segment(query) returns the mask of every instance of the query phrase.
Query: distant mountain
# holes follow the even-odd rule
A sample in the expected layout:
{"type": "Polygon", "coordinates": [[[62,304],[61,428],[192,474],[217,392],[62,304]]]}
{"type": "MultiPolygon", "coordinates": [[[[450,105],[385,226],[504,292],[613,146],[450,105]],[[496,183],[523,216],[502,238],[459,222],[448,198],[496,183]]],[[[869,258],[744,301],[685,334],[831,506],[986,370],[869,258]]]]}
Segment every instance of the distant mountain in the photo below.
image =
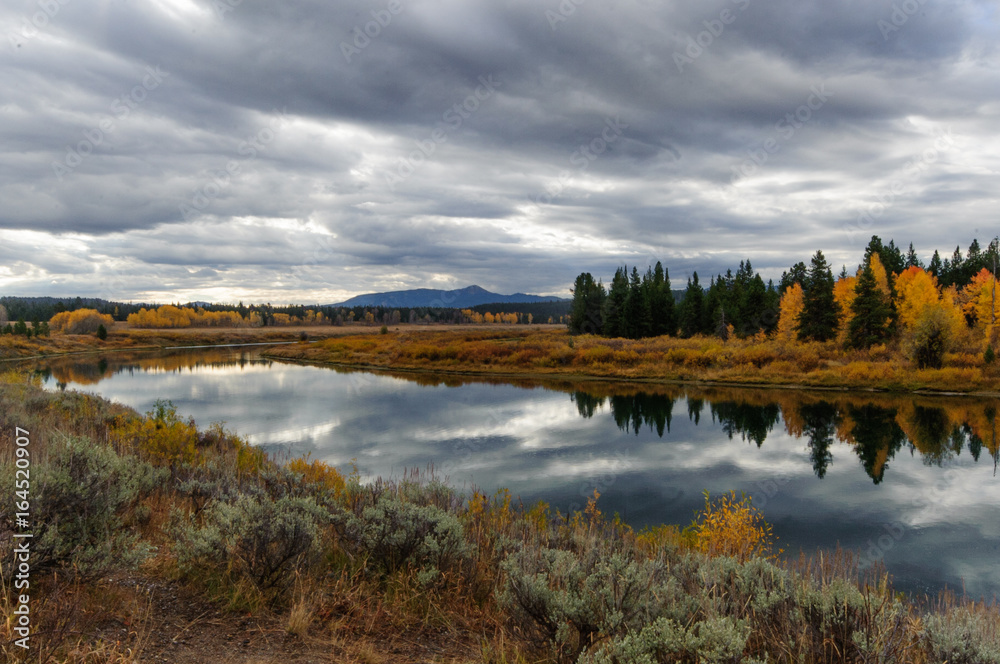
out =
{"type": "Polygon", "coordinates": [[[465,308],[483,304],[502,303],[529,303],[566,301],[566,298],[531,295],[520,293],[505,295],[491,292],[475,285],[453,290],[426,289],[426,288],[359,295],[343,302],[327,306],[341,307],[378,306],[393,308],[422,307],[465,308]]]}

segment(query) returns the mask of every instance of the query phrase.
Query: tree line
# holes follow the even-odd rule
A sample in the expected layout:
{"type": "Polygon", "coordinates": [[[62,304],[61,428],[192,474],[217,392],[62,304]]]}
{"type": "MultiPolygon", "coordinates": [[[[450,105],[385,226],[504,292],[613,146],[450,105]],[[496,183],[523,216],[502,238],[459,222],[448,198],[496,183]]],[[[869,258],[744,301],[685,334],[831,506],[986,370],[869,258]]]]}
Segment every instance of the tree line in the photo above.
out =
{"type": "Polygon", "coordinates": [[[637,268],[618,267],[608,289],[590,273],[581,273],[574,282],[569,328],[572,333],[632,338],[666,335],[685,337],[704,335],[747,337],[762,334],[786,340],[809,341],[840,341],[846,348],[863,349],[878,344],[899,342],[920,366],[940,367],[944,352],[958,340],[985,340],[987,360],[991,362],[996,338],[996,271],[999,241],[995,238],[984,251],[975,239],[964,255],[957,247],[951,258],[942,260],[937,250],[926,268],[911,245],[904,254],[892,241],[885,245],[878,236],[872,236],[856,273],[850,275],[845,267],[836,279],[822,251],[815,252],[808,265],[801,261],[782,274],[779,284],[764,281],[747,260],[741,262],[735,274],[731,270],[712,278],[706,290],[694,272],[679,303],[672,298],[668,270],[659,262],[640,276],[637,268]]]}
{"type": "Polygon", "coordinates": [[[696,271],[690,278],[679,302],[674,297],[668,271],[659,261],[641,276],[635,266],[629,274],[627,266],[618,268],[608,289],[590,273],[581,273],[574,284],[569,327],[573,334],[595,334],[610,337],[639,338],[664,335],[690,337],[699,334],[726,337],[732,333],[742,336],[751,336],[760,332],[770,333],[777,327],[780,294],[771,280],[766,284],[748,260],[741,262],[735,274],[731,270],[712,278],[707,289],[703,287],[696,271]]]}

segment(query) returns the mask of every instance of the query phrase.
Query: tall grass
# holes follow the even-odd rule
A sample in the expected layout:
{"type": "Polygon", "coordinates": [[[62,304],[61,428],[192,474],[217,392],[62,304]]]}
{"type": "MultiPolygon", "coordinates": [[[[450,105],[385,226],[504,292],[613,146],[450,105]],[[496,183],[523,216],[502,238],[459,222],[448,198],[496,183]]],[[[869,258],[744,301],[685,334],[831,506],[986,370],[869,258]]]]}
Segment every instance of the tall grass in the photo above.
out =
{"type": "Polygon", "coordinates": [[[350,336],[297,346],[272,349],[266,352],[271,357],[397,369],[440,370],[453,372],[550,375],[561,374],[630,379],[672,381],[696,380],[740,384],[875,388],[903,391],[923,389],[961,391],[1000,389],[1000,367],[986,363],[980,348],[959,348],[947,355],[941,369],[921,369],[914,365],[899,346],[878,345],[865,350],[846,350],[836,342],[800,342],[762,336],[738,339],[656,337],[637,340],[611,339],[586,335],[571,337],[567,332],[555,330],[455,331],[397,332],[378,336],[350,336]]]}

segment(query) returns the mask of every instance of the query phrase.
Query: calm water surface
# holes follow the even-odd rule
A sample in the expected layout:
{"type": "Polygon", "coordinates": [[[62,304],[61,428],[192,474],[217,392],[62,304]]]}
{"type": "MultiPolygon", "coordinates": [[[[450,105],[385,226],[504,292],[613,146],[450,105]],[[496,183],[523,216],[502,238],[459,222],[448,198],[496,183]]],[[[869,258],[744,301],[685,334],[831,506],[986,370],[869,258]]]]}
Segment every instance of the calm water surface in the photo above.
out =
{"type": "Polygon", "coordinates": [[[394,476],[430,465],[453,486],[493,491],[504,486],[527,502],[543,500],[559,510],[580,509],[596,489],[605,514],[617,513],[634,526],[689,522],[707,490],[714,494],[734,490],[752,495],[787,552],[839,546],[860,551],[865,562],[882,561],[902,591],[934,593],[947,586],[976,597],[1000,595],[1000,481],[998,473],[997,401],[741,389],[712,389],[599,383],[495,383],[456,380],[448,384],[427,375],[392,376],[274,362],[261,358],[261,348],[227,348],[53,360],[40,365],[48,388],[87,390],[146,412],[157,399],[170,399],[180,414],[203,426],[219,421],[272,453],[311,456],[345,468],[354,460],[365,478],[394,476]]]}

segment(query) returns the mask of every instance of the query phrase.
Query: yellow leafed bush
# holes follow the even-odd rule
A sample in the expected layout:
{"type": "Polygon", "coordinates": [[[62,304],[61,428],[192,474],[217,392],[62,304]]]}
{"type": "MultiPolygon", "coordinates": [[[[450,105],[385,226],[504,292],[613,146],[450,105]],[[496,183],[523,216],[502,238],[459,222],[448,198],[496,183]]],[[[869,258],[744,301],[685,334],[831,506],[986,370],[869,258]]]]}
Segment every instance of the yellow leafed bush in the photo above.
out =
{"type": "Polygon", "coordinates": [[[298,458],[290,461],[286,464],[287,468],[302,475],[304,482],[320,486],[333,492],[336,498],[340,498],[344,491],[346,483],[343,475],[335,468],[319,460],[310,461],[305,458],[298,458]]]}
{"type": "Polygon", "coordinates": [[[77,309],[79,310],[57,313],[49,322],[49,328],[53,333],[72,334],[91,334],[97,331],[102,324],[109,329],[115,322],[111,315],[101,314],[96,309],[77,309]]]}
{"type": "Polygon", "coordinates": [[[773,552],[773,538],[771,526],[765,522],[762,514],[752,505],[748,496],[737,497],[734,491],[712,502],[706,490],[705,497],[705,507],[689,528],[685,530],[685,537],[689,539],[696,549],[707,554],[733,557],[744,562],[752,557],[776,558],[782,551],[773,552]]]}

